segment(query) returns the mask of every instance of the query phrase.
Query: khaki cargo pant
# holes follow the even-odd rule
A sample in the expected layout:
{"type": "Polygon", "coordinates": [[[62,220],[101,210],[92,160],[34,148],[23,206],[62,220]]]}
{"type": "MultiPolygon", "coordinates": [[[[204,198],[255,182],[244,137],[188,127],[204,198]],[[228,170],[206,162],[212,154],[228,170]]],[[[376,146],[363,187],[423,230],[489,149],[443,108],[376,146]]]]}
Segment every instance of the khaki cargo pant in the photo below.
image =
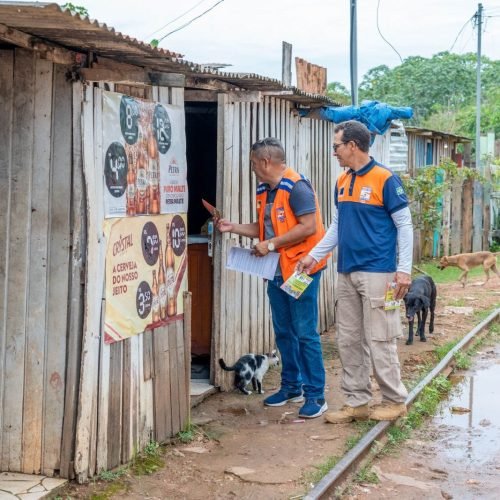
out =
{"type": "Polygon", "coordinates": [[[383,400],[398,403],[405,402],[408,393],[401,380],[399,361],[397,351],[396,338],[402,336],[402,329],[399,309],[384,311],[384,299],[387,283],[393,281],[394,273],[382,273],[352,272],[354,273],[338,273],[337,296],[337,336],[339,353],[343,369],[342,388],[348,406],[355,407],[368,403],[372,397],[370,378],[371,363],[373,367],[373,373],[382,392],[383,400]]]}

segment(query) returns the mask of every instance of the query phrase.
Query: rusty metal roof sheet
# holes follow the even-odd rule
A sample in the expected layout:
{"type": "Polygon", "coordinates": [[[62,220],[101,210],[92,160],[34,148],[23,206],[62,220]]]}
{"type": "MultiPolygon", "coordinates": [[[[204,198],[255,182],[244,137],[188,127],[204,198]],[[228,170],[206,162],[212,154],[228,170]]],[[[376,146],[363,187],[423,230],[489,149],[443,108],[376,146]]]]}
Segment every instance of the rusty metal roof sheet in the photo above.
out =
{"type": "Polygon", "coordinates": [[[33,36],[78,52],[92,51],[101,56],[157,71],[168,71],[181,73],[187,76],[210,78],[226,82],[238,89],[278,92],[284,98],[303,104],[320,103],[337,104],[326,96],[308,93],[294,87],[285,86],[278,80],[251,73],[235,73],[218,71],[210,67],[187,61],[180,54],[160,48],[156,48],[148,44],[123,34],[115,29],[88,17],[73,13],[57,4],[36,2],[22,3],[10,1],[0,1],[0,23],[33,36]]]}
{"type": "Polygon", "coordinates": [[[452,133],[442,131],[438,131],[431,129],[419,127],[409,126],[405,126],[406,132],[413,133],[417,135],[427,135],[434,138],[440,137],[448,139],[453,139],[457,142],[463,142],[467,143],[472,142],[472,139],[464,136],[460,136],[452,133]]]}

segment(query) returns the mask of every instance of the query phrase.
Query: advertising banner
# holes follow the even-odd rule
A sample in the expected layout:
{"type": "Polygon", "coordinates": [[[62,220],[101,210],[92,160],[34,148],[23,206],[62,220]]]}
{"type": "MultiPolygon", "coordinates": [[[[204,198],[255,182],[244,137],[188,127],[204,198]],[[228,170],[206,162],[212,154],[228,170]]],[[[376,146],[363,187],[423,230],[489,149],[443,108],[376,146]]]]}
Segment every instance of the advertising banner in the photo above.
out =
{"type": "Polygon", "coordinates": [[[187,173],[184,111],[182,107],[162,104],[111,92],[103,92],[103,110],[102,119],[103,141],[103,157],[105,204],[105,218],[174,213],[186,213],[188,209],[187,173]]]}
{"type": "Polygon", "coordinates": [[[106,258],[105,319],[105,343],[111,343],[183,318],[183,292],[187,290],[187,243],[186,214],[113,219],[105,220],[105,233],[107,244],[106,258]]]}

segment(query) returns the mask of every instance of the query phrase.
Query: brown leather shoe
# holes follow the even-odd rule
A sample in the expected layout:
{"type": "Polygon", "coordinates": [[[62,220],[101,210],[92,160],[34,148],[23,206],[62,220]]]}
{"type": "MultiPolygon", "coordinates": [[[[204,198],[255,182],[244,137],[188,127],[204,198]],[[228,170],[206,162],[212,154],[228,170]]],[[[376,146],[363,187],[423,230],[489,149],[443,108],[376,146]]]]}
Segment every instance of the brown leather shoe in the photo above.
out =
{"type": "Polygon", "coordinates": [[[382,421],[391,421],[396,419],[407,415],[407,408],[405,403],[395,403],[385,402],[379,405],[375,405],[370,409],[369,418],[373,420],[382,421]]]}
{"type": "Polygon", "coordinates": [[[369,409],[367,404],[356,407],[352,407],[345,405],[338,411],[330,412],[325,414],[325,418],[328,423],[348,423],[357,420],[367,420],[369,416],[369,409]]]}

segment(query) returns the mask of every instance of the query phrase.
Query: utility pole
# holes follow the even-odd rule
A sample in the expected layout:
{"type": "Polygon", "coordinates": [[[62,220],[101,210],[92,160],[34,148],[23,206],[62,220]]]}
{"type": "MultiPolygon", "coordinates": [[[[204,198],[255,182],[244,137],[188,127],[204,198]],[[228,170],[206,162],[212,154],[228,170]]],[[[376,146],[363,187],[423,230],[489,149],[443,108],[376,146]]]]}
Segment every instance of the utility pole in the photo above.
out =
{"type": "Polygon", "coordinates": [[[476,89],[476,156],[475,154],[476,162],[476,169],[482,173],[480,142],[481,112],[481,47],[482,25],[482,21],[483,7],[481,3],[479,3],[477,12],[475,16],[475,21],[477,29],[477,66],[476,89]]]}
{"type": "Polygon", "coordinates": [[[350,0],[350,69],[351,91],[352,106],[358,106],[358,89],[357,66],[357,9],[356,0],[350,0]]]}
{"type": "MultiPolygon", "coordinates": [[[[481,135],[480,131],[481,123],[481,46],[483,6],[479,2],[477,11],[474,17],[477,30],[477,67],[476,90],[476,130],[475,151],[476,169],[482,176],[484,173],[481,161],[481,148],[480,143],[481,135]]],[[[474,193],[473,212],[473,224],[472,251],[476,252],[484,249],[483,232],[483,224],[489,224],[483,216],[483,187],[481,183],[475,180],[473,189],[474,193]]]]}

